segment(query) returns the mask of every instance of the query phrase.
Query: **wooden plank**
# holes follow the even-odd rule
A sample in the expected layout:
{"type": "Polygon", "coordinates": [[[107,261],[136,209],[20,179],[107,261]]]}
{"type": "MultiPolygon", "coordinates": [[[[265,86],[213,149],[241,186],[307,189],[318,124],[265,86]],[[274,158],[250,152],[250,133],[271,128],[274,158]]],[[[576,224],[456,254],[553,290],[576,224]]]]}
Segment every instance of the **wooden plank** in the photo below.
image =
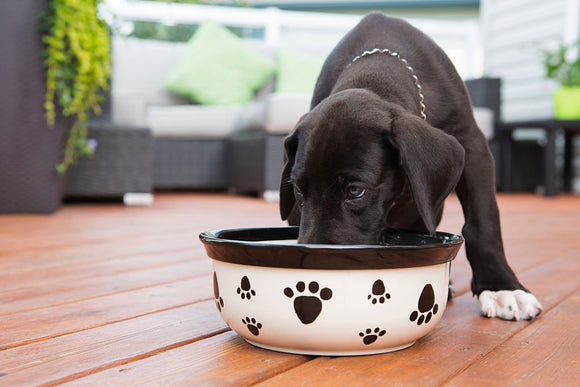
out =
{"type": "Polygon", "coordinates": [[[105,258],[85,261],[72,259],[68,264],[59,264],[47,266],[40,263],[38,268],[30,268],[26,270],[9,273],[0,274],[0,298],[3,293],[12,292],[28,288],[57,283],[130,272],[141,269],[145,269],[187,262],[195,263],[207,259],[202,252],[188,247],[180,250],[167,251],[160,253],[144,253],[133,255],[110,258],[105,258]]]}
{"type": "Polygon", "coordinates": [[[0,316],[0,351],[5,349],[80,331],[136,317],[193,303],[197,301],[209,299],[213,297],[211,281],[209,275],[183,281],[116,294],[30,311],[0,316]]]}
{"type": "MultiPolygon", "coordinates": [[[[52,221],[53,217],[38,217],[32,218],[43,224],[42,229],[59,230],[53,231],[46,239],[52,243],[55,237],[61,238],[61,242],[47,246],[35,236],[35,243],[31,244],[28,235],[34,234],[28,231],[20,233],[27,237],[22,239],[23,244],[0,248],[0,283],[7,284],[15,273],[20,273],[24,271],[45,269],[57,266],[68,266],[72,263],[100,261],[106,259],[158,252],[172,251],[190,247],[203,252],[197,237],[198,233],[207,229],[227,227],[255,226],[269,224],[277,226],[284,224],[279,220],[276,205],[252,199],[227,200],[221,195],[210,200],[203,200],[207,195],[201,197],[200,202],[206,204],[205,208],[193,207],[198,212],[193,216],[187,211],[165,214],[156,212],[147,212],[145,217],[134,218],[128,215],[120,220],[112,216],[109,223],[117,226],[116,232],[96,233],[96,237],[90,240],[79,240],[78,234],[83,227],[97,228],[91,223],[73,228],[74,234],[60,235],[61,224],[52,221]],[[237,203],[236,211],[232,211],[232,216],[224,218],[216,217],[211,211],[211,203],[227,208],[237,203]],[[136,223],[147,223],[149,228],[146,232],[142,231],[134,232],[136,223]],[[172,227],[159,227],[160,224],[169,223],[172,227]],[[124,229],[131,230],[131,234],[120,232],[124,229]],[[193,224],[187,228],[182,225],[193,224]],[[195,219],[195,223],[191,224],[191,219],[195,219]]],[[[3,216],[0,220],[0,226],[10,224],[3,216]]],[[[0,242],[10,240],[0,232],[0,242]]],[[[78,214],[82,217],[87,217],[87,214],[78,214]]],[[[165,199],[173,199],[173,195],[165,199]]]]}
{"type": "Polygon", "coordinates": [[[144,316],[79,332],[45,341],[34,343],[0,352],[0,373],[5,374],[0,379],[2,385],[30,385],[51,384],[58,380],[69,380],[112,367],[126,364],[221,333],[227,330],[216,309],[214,300],[204,302],[144,316]]]}
{"type": "MultiPolygon", "coordinates": [[[[301,375],[308,375],[307,385],[323,385],[330,380],[340,380],[341,385],[381,385],[387,382],[396,385],[439,385],[448,381],[495,348],[515,334],[533,326],[536,322],[519,321],[513,322],[484,318],[478,315],[476,302],[466,293],[450,302],[443,318],[435,330],[411,347],[402,351],[382,355],[359,357],[318,358],[263,382],[261,386],[274,386],[290,384],[300,379],[301,375]]],[[[578,283],[574,281],[561,281],[564,272],[570,278],[578,278],[580,274],[580,261],[569,255],[521,274],[522,279],[534,285],[533,289],[539,297],[547,311],[555,306],[578,288],[578,283]]],[[[550,319],[550,315],[546,314],[539,319],[550,319]]]]}
{"type": "Polygon", "coordinates": [[[0,272],[3,277],[0,280],[7,278],[13,274],[33,270],[47,269],[59,266],[106,260],[110,258],[118,258],[143,254],[161,253],[168,251],[181,250],[192,246],[195,241],[194,237],[188,238],[180,236],[161,234],[143,235],[135,239],[125,239],[121,237],[100,243],[87,243],[79,245],[29,249],[21,250],[17,253],[8,253],[0,257],[0,272]]]}
{"type": "Polygon", "coordinates": [[[108,239],[115,239],[121,236],[130,238],[145,234],[165,233],[191,233],[193,238],[201,231],[214,228],[259,225],[267,222],[271,224],[283,224],[278,215],[277,204],[255,199],[240,197],[234,201],[226,195],[199,195],[197,201],[186,198],[184,204],[184,199],[175,194],[158,194],[159,198],[152,207],[141,208],[118,206],[110,206],[103,212],[103,205],[75,206],[67,206],[58,212],[58,216],[32,215],[9,215],[0,219],[0,256],[28,249],[34,250],[99,242],[108,239]],[[203,226],[197,230],[189,230],[183,225],[191,225],[203,226]],[[215,213],[227,213],[229,217],[216,217],[215,213]],[[30,235],[34,236],[35,244],[30,244],[30,235]]]}
{"type": "Polygon", "coordinates": [[[580,378],[580,320],[580,292],[576,291],[574,295],[565,300],[532,325],[515,335],[450,381],[449,385],[454,386],[476,385],[487,386],[492,385],[500,381],[505,385],[536,385],[569,386],[578,385],[580,378]]]}
{"type": "MultiPolygon", "coordinates": [[[[8,292],[0,293],[0,315],[6,315],[35,309],[51,307],[56,305],[105,296],[111,294],[116,294],[142,288],[157,286],[209,274],[212,269],[211,263],[208,259],[203,261],[181,263],[143,270],[137,270],[104,276],[95,277],[86,279],[55,282],[8,292]]],[[[46,275],[51,275],[50,271],[46,275]]]]}
{"type": "Polygon", "coordinates": [[[81,385],[98,385],[104,383],[108,385],[125,385],[133,383],[137,380],[139,385],[190,385],[203,386],[226,385],[244,386],[253,384],[263,379],[280,373],[309,361],[311,357],[288,354],[260,349],[248,344],[234,332],[230,331],[195,343],[161,353],[155,356],[89,375],[80,379],[70,382],[70,386],[81,385]]]}

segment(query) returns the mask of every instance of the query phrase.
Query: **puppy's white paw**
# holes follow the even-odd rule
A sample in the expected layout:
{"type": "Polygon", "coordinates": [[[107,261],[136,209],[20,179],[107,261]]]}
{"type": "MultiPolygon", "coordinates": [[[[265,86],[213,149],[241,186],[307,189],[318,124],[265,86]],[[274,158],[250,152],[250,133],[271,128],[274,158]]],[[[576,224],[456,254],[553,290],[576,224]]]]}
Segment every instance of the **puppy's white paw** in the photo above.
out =
{"type": "Polygon", "coordinates": [[[529,320],[538,316],[543,309],[541,305],[533,294],[521,290],[507,291],[509,290],[495,291],[489,291],[485,290],[478,297],[481,314],[487,317],[498,317],[507,320],[529,320]]]}

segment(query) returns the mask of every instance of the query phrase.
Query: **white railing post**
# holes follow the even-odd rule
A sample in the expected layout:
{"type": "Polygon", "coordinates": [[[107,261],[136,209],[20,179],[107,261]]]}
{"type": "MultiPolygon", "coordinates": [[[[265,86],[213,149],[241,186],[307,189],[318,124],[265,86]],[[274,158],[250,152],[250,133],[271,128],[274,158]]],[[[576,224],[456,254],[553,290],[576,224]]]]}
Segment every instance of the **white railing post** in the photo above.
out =
{"type": "Polygon", "coordinates": [[[276,47],[280,44],[281,30],[280,9],[271,7],[264,10],[266,22],[265,27],[264,38],[266,42],[269,46],[276,47]]]}

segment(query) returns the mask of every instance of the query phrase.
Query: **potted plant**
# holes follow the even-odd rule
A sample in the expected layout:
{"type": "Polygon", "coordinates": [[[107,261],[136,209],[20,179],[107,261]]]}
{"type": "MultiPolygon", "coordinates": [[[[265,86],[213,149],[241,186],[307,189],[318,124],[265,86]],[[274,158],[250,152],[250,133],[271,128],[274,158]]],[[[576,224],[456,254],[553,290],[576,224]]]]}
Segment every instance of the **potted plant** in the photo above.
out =
{"type": "Polygon", "coordinates": [[[580,41],[570,45],[559,43],[557,50],[544,50],[544,62],[547,78],[556,80],[560,86],[553,94],[554,110],[556,119],[565,120],[576,120],[580,119],[580,56],[577,49],[575,55],[571,55],[573,49],[580,47],[580,41]]]}
{"type": "Polygon", "coordinates": [[[68,0],[20,0],[16,1],[0,1],[0,44],[4,53],[0,76],[0,155],[0,213],[52,213],[59,207],[62,200],[63,174],[67,167],[81,154],[90,153],[85,133],[90,110],[97,111],[101,96],[99,90],[104,89],[110,72],[109,45],[108,32],[103,22],[97,19],[97,0],[72,1],[68,0]]]}

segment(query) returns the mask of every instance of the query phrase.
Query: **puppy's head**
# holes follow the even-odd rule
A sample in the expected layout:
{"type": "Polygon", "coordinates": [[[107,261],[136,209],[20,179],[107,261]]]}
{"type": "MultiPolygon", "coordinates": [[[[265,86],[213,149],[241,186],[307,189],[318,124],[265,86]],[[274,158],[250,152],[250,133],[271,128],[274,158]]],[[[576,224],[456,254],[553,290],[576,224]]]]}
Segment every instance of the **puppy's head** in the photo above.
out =
{"type": "Polygon", "coordinates": [[[381,232],[385,227],[389,209],[408,183],[418,211],[427,229],[433,233],[436,226],[436,211],[458,181],[463,165],[464,152],[457,140],[402,109],[381,99],[374,93],[360,89],[351,89],[331,95],[300,120],[285,142],[286,164],[283,171],[280,194],[280,207],[282,219],[287,219],[294,211],[300,214],[299,243],[357,244],[377,244],[380,240],[381,232]]]}

